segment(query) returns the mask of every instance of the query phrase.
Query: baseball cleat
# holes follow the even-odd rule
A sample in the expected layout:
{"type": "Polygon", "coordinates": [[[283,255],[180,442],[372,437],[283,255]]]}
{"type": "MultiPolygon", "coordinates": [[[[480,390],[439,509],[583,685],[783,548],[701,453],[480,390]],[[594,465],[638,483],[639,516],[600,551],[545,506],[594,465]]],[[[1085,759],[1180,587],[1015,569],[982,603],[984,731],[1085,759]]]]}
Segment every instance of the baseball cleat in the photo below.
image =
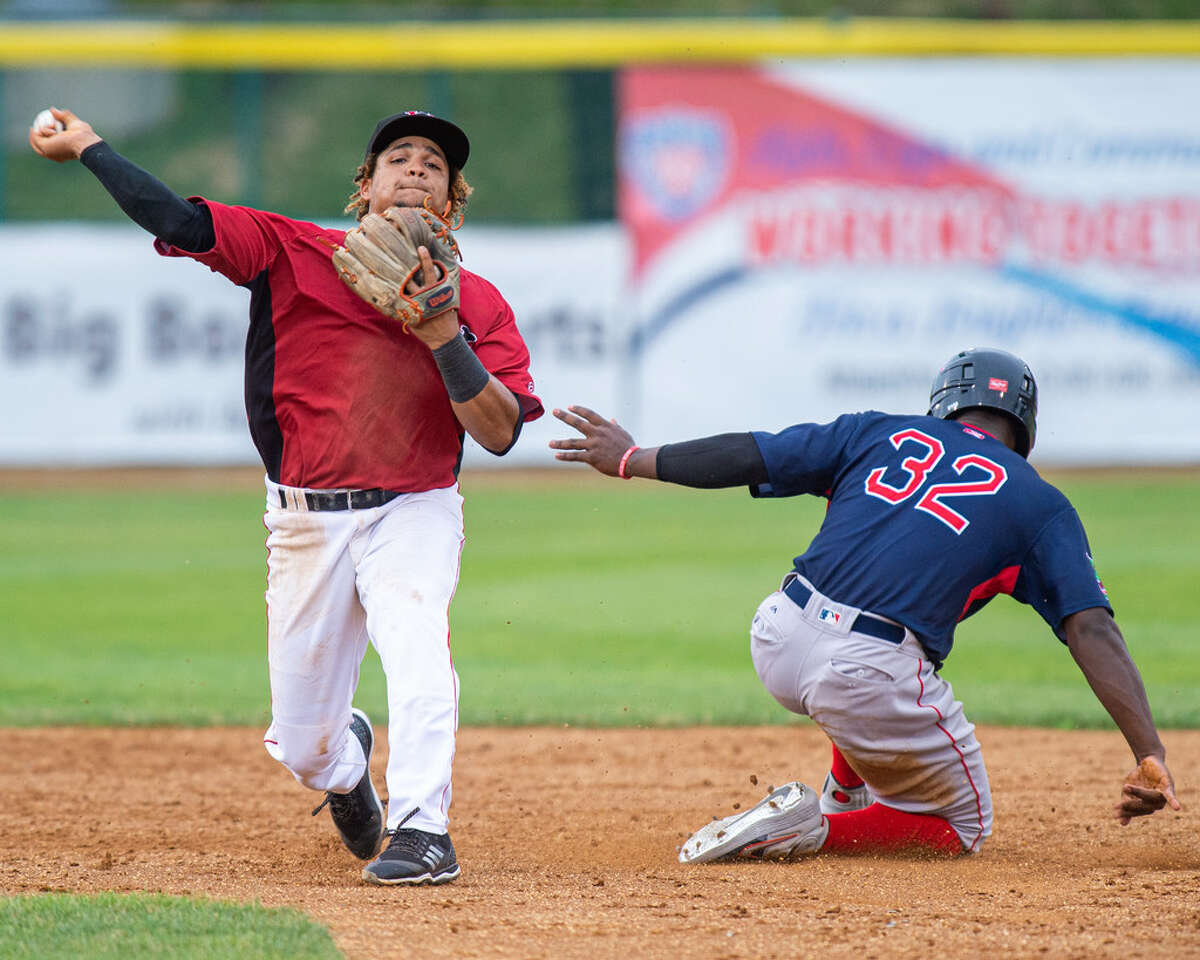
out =
{"type": "Polygon", "coordinates": [[[821,848],[828,834],[828,827],[821,812],[817,795],[808,787],[798,782],[792,782],[774,790],[748,811],[711,822],[694,833],[681,848],[679,858],[680,863],[696,863],[738,858],[759,859],[785,859],[798,854],[814,852],[821,848]]]}
{"type": "Polygon", "coordinates": [[[848,788],[841,785],[830,772],[825,779],[820,797],[820,809],[823,814],[834,814],[850,812],[862,809],[874,802],[874,796],[865,783],[853,788],[848,788]]]}
{"type": "Polygon", "coordinates": [[[387,848],[374,860],[363,868],[362,877],[366,882],[381,885],[438,885],[452,881],[460,875],[460,869],[453,846],[448,834],[433,834],[422,830],[402,828],[390,831],[391,840],[387,848]]]}
{"type": "Polygon", "coordinates": [[[325,798],[313,812],[314,817],[328,804],[332,819],[347,849],[358,859],[368,860],[378,852],[382,843],[384,822],[384,808],[371,780],[370,762],[373,751],[374,735],[370,720],[362,710],[355,708],[352,712],[351,733],[359,739],[367,764],[360,781],[349,793],[339,794],[327,790],[325,798]]]}

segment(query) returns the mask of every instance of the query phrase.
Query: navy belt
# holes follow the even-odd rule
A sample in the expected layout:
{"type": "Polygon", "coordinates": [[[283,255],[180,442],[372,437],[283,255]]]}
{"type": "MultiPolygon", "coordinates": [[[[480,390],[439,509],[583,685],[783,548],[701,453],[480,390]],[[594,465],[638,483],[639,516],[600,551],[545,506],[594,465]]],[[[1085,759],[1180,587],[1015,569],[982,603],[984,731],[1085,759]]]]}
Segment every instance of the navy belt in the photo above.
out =
{"type": "MultiPolygon", "coordinates": [[[[851,631],[871,636],[898,645],[903,642],[905,635],[904,627],[880,620],[860,612],[850,627],[851,631]]],[[[784,587],[784,593],[794,602],[803,609],[812,595],[812,590],[798,579],[794,579],[784,587]]]]}
{"type": "Polygon", "coordinates": [[[309,511],[336,511],[373,508],[381,506],[401,495],[400,491],[392,491],[377,488],[371,489],[330,492],[305,491],[304,496],[309,511]]]}

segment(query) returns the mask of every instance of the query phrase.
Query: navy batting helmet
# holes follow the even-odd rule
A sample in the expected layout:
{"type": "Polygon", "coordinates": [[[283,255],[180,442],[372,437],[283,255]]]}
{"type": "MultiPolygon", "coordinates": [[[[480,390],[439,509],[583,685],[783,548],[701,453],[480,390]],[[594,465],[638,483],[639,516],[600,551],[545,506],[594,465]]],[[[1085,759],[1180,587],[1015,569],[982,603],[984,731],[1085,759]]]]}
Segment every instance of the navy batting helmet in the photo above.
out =
{"type": "Polygon", "coordinates": [[[935,379],[931,389],[929,414],[944,419],[952,418],[968,408],[982,408],[997,411],[1010,416],[1016,429],[1016,452],[1027,458],[1034,445],[1036,430],[1037,398],[1036,382],[1028,365],[1013,354],[997,349],[970,349],[958,353],[945,364],[935,379]]]}

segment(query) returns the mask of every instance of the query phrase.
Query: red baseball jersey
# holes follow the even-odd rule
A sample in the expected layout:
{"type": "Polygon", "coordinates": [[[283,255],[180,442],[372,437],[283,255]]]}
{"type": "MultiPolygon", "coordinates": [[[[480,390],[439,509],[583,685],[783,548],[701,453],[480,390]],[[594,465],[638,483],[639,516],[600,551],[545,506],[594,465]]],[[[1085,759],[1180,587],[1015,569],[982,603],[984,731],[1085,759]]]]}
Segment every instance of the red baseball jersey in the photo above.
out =
{"type": "MultiPolygon", "coordinates": [[[[444,383],[428,347],[365,303],[341,282],[331,260],[334,248],[344,242],[344,232],[262,211],[192,198],[210,209],[217,240],[211,250],[193,254],[155,240],[159,254],[193,258],[250,291],[250,323],[246,345],[245,398],[251,435],[270,478],[285,485],[319,489],[374,488],[413,492],[453,485],[461,462],[464,431],[453,412],[444,383]]],[[[460,318],[464,334],[485,368],[517,396],[524,421],[536,419],[544,411],[528,371],[529,356],[510,307],[493,285],[462,269],[460,318]]]]}

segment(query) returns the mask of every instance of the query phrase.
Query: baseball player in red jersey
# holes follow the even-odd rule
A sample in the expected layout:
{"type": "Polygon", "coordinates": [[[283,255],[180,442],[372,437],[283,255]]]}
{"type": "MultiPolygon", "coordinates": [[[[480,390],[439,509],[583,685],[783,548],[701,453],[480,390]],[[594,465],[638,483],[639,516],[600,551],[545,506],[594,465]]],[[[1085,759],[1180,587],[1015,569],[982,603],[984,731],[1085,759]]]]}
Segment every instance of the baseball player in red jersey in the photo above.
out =
{"type": "MultiPolygon", "coordinates": [[[[408,328],[376,311],[340,280],[332,260],[346,233],[267,212],[181,196],[123,158],[72,112],[54,109],[65,129],[30,129],[30,144],[38,154],[59,162],[78,159],[91,170],[130,218],[154,235],[159,254],[196,259],[251,292],[246,353],[245,398],[250,430],[266,469],[268,651],[272,712],[265,748],[305,786],[323,792],[335,824],[347,848],[366,863],[363,879],[378,884],[438,884],[454,880],[461,871],[447,830],[459,689],[449,647],[448,609],[457,584],[463,537],[462,501],[457,482],[465,432],[498,456],[513,447],[523,423],[543,413],[528,372],[529,356],[508,304],[491,283],[462,269],[460,305],[408,328]],[[389,712],[386,816],[368,769],[375,739],[370,721],[352,702],[368,641],[377,649],[386,675],[389,712]]],[[[461,172],[469,153],[468,139],[456,125],[423,112],[410,111],[383,118],[370,136],[348,212],[381,214],[393,207],[426,209],[448,225],[459,222],[470,190],[461,172]]]]}
{"type": "Polygon", "coordinates": [[[831,769],[819,794],[798,781],[777,788],[747,811],[705,824],[684,843],[679,860],[694,863],[735,858],[787,858],[810,853],[882,853],[906,849],[953,855],[977,851],[992,829],[992,801],[979,741],[940,669],[951,649],[955,624],[1003,593],[1034,607],[1068,649],[1131,747],[1137,766],[1127,777],[1114,813],[1122,824],[1165,808],[1180,809],[1147,698],[1094,568],[1083,525],[1065,496],[1038,476],[1026,459],[1035,439],[1037,391],[1033,375],[1021,359],[1001,350],[977,348],[953,356],[934,381],[927,415],[847,414],[827,424],[800,423],[778,433],[734,433],[642,450],[618,424],[580,406],[553,413],[583,436],[551,442],[558,459],[584,461],[602,473],[712,488],[746,485],[754,497],[823,496],[829,504],[820,530],[775,591],[760,604],[750,628],[751,659],[764,686],[786,709],[811,718],[834,743],[831,769]]]}

